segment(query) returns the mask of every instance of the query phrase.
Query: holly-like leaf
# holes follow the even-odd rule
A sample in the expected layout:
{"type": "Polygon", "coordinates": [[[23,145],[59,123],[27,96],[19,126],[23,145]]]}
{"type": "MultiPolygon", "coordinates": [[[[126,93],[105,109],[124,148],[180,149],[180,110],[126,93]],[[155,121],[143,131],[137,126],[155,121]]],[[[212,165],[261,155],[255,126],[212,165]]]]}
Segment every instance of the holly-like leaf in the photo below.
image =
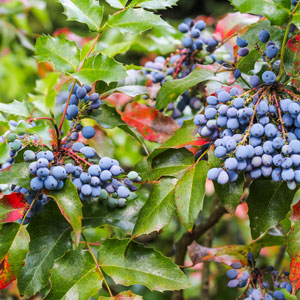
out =
{"type": "Polygon", "coordinates": [[[142,234],[146,234],[150,233],[154,231],[158,231],[162,228],[168,225],[175,210],[175,187],[177,180],[176,178],[162,178],[158,183],[154,184],[153,189],[147,201],[141,210],[135,225],[133,233],[134,237],[138,236],[142,234]]]}
{"type": "Polygon", "coordinates": [[[7,143],[5,142],[0,144],[0,164],[5,163],[3,162],[7,162],[6,161],[9,156],[9,151],[10,149],[7,143]]]}
{"type": "Polygon", "coordinates": [[[209,78],[214,74],[210,71],[205,69],[200,69],[196,68],[196,69],[192,71],[189,75],[181,79],[175,80],[171,80],[164,83],[158,94],[156,101],[156,108],[161,109],[165,107],[170,103],[173,102],[188,89],[192,87],[201,82],[209,80],[209,78]]]}
{"type": "Polygon", "coordinates": [[[27,104],[23,101],[24,102],[20,102],[16,100],[12,101],[14,102],[8,103],[0,103],[0,111],[1,113],[5,113],[16,116],[28,117],[30,114],[27,104]]]}
{"type": "Polygon", "coordinates": [[[165,116],[160,112],[158,110],[136,102],[127,104],[124,111],[121,115],[123,121],[130,126],[135,127],[140,134],[146,139],[150,141],[155,142],[162,143],[171,138],[179,126],[172,118],[165,116]]]}
{"type": "Polygon", "coordinates": [[[249,213],[250,223],[252,238],[256,238],[266,231],[270,228],[275,226],[283,219],[284,219],[287,213],[290,209],[291,202],[292,202],[295,191],[288,189],[287,184],[284,182],[279,183],[269,180],[256,180],[251,184],[250,189],[250,193],[247,202],[249,209],[249,213]]]}
{"type": "Polygon", "coordinates": [[[136,170],[141,174],[142,178],[146,178],[150,181],[156,180],[163,176],[172,176],[176,177],[179,173],[184,171],[188,169],[194,162],[194,156],[191,152],[184,148],[179,149],[171,149],[167,150],[160,154],[148,160],[144,159],[137,164],[136,170]]]}
{"type": "Polygon", "coordinates": [[[81,220],[82,222],[82,204],[79,198],[78,193],[76,188],[72,182],[68,177],[64,182],[64,186],[62,190],[58,191],[47,191],[47,195],[55,200],[61,212],[66,219],[70,224],[74,231],[76,244],[78,244],[80,239],[82,227],[81,220]]]}
{"type": "Polygon", "coordinates": [[[65,9],[65,13],[69,20],[76,21],[83,23],[87,25],[91,31],[98,31],[100,28],[103,15],[103,8],[94,0],[59,0],[65,9]]]}
{"type": "Polygon", "coordinates": [[[194,165],[178,180],[175,191],[175,201],[178,214],[181,221],[184,226],[190,231],[193,229],[194,223],[203,207],[203,203],[205,195],[205,190],[206,176],[209,168],[206,161],[201,161],[194,165]]]}
{"type": "Polygon", "coordinates": [[[110,6],[116,8],[120,9],[124,8],[128,0],[105,0],[110,6]]]}
{"type": "Polygon", "coordinates": [[[2,226],[0,230],[0,289],[5,288],[10,282],[16,278],[21,270],[24,259],[28,250],[29,240],[29,235],[25,228],[19,224],[13,223],[9,223],[2,226]]]}
{"type": "Polygon", "coordinates": [[[78,80],[87,84],[91,84],[98,80],[101,80],[107,83],[119,81],[127,76],[125,68],[119,63],[114,60],[114,59],[101,54],[96,55],[98,56],[94,56],[87,58],[81,70],[73,74],[74,78],[78,79],[78,80]]]}
{"type": "Polygon", "coordinates": [[[0,171],[0,184],[13,184],[26,188],[30,188],[30,173],[28,168],[30,163],[24,162],[20,163],[16,163],[11,166],[10,169],[0,171]]]}
{"type": "Polygon", "coordinates": [[[142,7],[148,9],[157,10],[171,8],[171,7],[176,5],[179,0],[133,0],[130,4],[131,7],[137,6],[142,7]]]}
{"type": "Polygon", "coordinates": [[[101,287],[103,278],[101,274],[97,270],[96,265],[90,253],[84,250],[71,250],[62,257],[55,261],[53,268],[51,270],[51,282],[52,288],[49,294],[43,299],[48,300],[64,300],[68,299],[77,300],[89,300],[92,296],[96,294],[101,287]]]}
{"type": "MultiPolygon", "coordinates": [[[[143,298],[144,297],[135,294],[130,291],[124,291],[114,296],[114,300],[142,300],[143,298]]],[[[98,299],[99,300],[111,300],[111,297],[100,296],[98,299]]]]}
{"type": "Polygon", "coordinates": [[[19,193],[11,193],[0,198],[0,223],[4,223],[13,222],[23,217],[25,210],[26,209],[28,205],[23,199],[23,194],[19,193]]]}
{"type": "Polygon", "coordinates": [[[300,237],[300,201],[298,201],[294,206],[293,204],[292,216],[291,214],[290,220],[291,226],[289,231],[287,234],[287,251],[291,259],[290,268],[290,279],[294,288],[295,292],[296,291],[300,288],[300,254],[299,250],[300,244],[299,245],[300,237]]]}
{"type": "Polygon", "coordinates": [[[234,214],[235,211],[237,207],[240,203],[240,200],[243,194],[244,188],[244,180],[243,176],[240,176],[237,181],[232,183],[228,183],[224,185],[221,185],[216,182],[214,182],[214,186],[216,194],[225,208],[230,214],[234,214]]]}
{"type": "Polygon", "coordinates": [[[286,47],[285,46],[284,59],[284,68],[287,73],[287,75],[292,76],[294,76],[300,72],[300,35],[298,35],[288,41],[286,47]]]}
{"type": "Polygon", "coordinates": [[[125,208],[119,209],[120,208],[113,209],[109,208],[106,203],[100,203],[96,201],[84,206],[83,211],[83,215],[84,217],[83,222],[83,226],[88,227],[97,227],[105,225],[109,225],[120,229],[126,234],[131,234],[135,225],[137,219],[140,211],[144,203],[137,199],[133,201],[128,201],[125,208]]]}
{"type": "Polygon", "coordinates": [[[190,286],[186,276],[172,260],[164,256],[159,252],[153,249],[146,248],[142,245],[134,242],[129,243],[128,239],[121,240],[107,239],[99,249],[98,254],[99,265],[103,268],[104,272],[111,277],[118,284],[122,284],[126,286],[136,284],[140,284],[146,286],[151,290],[155,290],[159,291],[184,289],[190,286]]]}
{"type": "Polygon", "coordinates": [[[71,73],[75,72],[77,67],[79,63],[80,54],[80,50],[79,50],[74,42],[69,41],[62,37],[54,37],[43,35],[37,39],[35,47],[36,55],[37,59],[41,62],[51,61],[55,64],[55,69],[61,71],[65,73],[71,73]]]}
{"type": "Polygon", "coordinates": [[[298,7],[298,8],[294,15],[293,16],[292,22],[291,23],[295,24],[299,29],[300,25],[300,7],[298,7]]]}
{"type": "Polygon", "coordinates": [[[114,28],[118,28],[123,34],[128,33],[141,33],[146,30],[150,29],[155,26],[163,26],[170,27],[170,25],[163,20],[157,15],[154,14],[141,8],[134,9],[130,8],[122,12],[108,17],[108,26],[114,28]]]}
{"type": "Polygon", "coordinates": [[[20,274],[18,277],[18,285],[20,293],[29,299],[47,285],[50,274],[50,270],[53,266],[54,260],[64,255],[67,251],[72,249],[71,231],[71,227],[61,214],[55,203],[49,202],[45,207],[42,213],[35,216],[31,221],[27,229],[31,239],[29,247],[29,252],[26,257],[25,265],[22,269],[20,274]]]}
{"type": "Polygon", "coordinates": [[[242,14],[239,12],[235,12],[237,13],[228,13],[225,17],[218,21],[214,34],[215,38],[220,41],[231,37],[233,34],[240,33],[244,32],[250,25],[259,21],[259,17],[247,14],[242,14]]]}
{"type": "Polygon", "coordinates": [[[241,57],[243,58],[239,59],[237,67],[239,68],[241,72],[246,73],[247,73],[255,68],[254,67],[255,64],[261,56],[261,54],[256,50],[251,50],[247,56],[247,59],[244,58],[246,57],[241,57]]]}
{"type": "Polygon", "coordinates": [[[283,25],[287,20],[289,16],[290,12],[290,0],[258,0],[254,1],[242,0],[230,0],[233,6],[241,12],[244,13],[250,13],[258,15],[263,15],[270,20],[272,24],[277,25],[283,25]]]}

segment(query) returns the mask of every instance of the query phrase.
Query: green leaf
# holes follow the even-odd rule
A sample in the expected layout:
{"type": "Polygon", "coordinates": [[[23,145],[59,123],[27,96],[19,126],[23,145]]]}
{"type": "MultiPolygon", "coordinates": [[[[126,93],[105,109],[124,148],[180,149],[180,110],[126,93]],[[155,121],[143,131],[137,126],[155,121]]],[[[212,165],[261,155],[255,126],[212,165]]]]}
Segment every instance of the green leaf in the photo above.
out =
{"type": "Polygon", "coordinates": [[[103,8],[94,0],[58,0],[63,5],[65,9],[65,13],[69,20],[76,21],[83,23],[87,25],[91,31],[98,31],[100,28],[103,16],[103,8]]]}
{"type": "Polygon", "coordinates": [[[234,214],[235,211],[237,207],[240,203],[240,200],[243,194],[244,188],[244,180],[243,176],[239,176],[238,180],[236,182],[230,183],[224,184],[226,185],[221,185],[214,181],[214,186],[216,194],[224,207],[230,214],[234,214]]]}
{"type": "Polygon", "coordinates": [[[17,276],[22,268],[23,262],[28,251],[29,239],[29,235],[25,227],[15,223],[8,223],[10,224],[5,224],[1,227],[0,232],[1,239],[0,240],[0,261],[2,264],[5,260],[9,268],[9,272],[15,276],[17,276]]]}
{"type": "Polygon", "coordinates": [[[108,83],[112,82],[116,82],[126,77],[127,76],[125,68],[119,63],[114,60],[114,59],[101,54],[96,55],[98,56],[93,56],[87,59],[86,60],[81,70],[73,74],[73,77],[87,84],[91,84],[98,80],[102,80],[108,83]]]}
{"type": "Polygon", "coordinates": [[[56,72],[50,72],[52,73],[48,73],[46,77],[42,79],[37,81],[35,91],[42,96],[38,98],[45,104],[45,106],[48,110],[49,113],[49,109],[53,108],[55,104],[56,92],[54,88],[58,82],[60,75],[60,73],[56,72]]]}
{"type": "Polygon", "coordinates": [[[200,161],[186,172],[183,177],[178,180],[175,191],[175,201],[178,214],[183,225],[190,231],[193,229],[194,223],[203,207],[203,203],[205,195],[205,190],[206,176],[209,168],[206,161],[200,161]]]}
{"type": "Polygon", "coordinates": [[[153,158],[152,157],[148,160],[144,159],[136,165],[136,170],[141,174],[142,178],[146,178],[151,181],[156,180],[163,176],[175,176],[187,169],[194,163],[194,156],[191,152],[184,148],[179,149],[169,149],[158,155],[153,158]]]}
{"type": "Polygon", "coordinates": [[[3,162],[7,162],[6,161],[9,156],[9,151],[10,149],[7,143],[5,142],[1,144],[0,145],[0,164],[5,163],[3,162]]]}
{"type": "Polygon", "coordinates": [[[76,42],[71,42],[61,37],[54,37],[43,35],[37,39],[35,47],[37,60],[38,59],[40,62],[51,61],[55,64],[55,69],[61,71],[65,73],[71,73],[75,72],[78,65],[79,64],[80,52],[75,43],[76,42]]]}
{"type": "Polygon", "coordinates": [[[177,180],[176,178],[162,178],[159,183],[154,184],[153,189],[147,201],[141,210],[135,225],[133,233],[134,237],[138,236],[142,234],[146,234],[150,233],[154,231],[158,231],[162,228],[168,225],[175,210],[174,202],[175,200],[175,187],[177,180]]]}
{"type": "Polygon", "coordinates": [[[62,190],[58,191],[47,191],[47,195],[55,200],[61,212],[66,219],[72,227],[74,231],[76,244],[78,244],[80,239],[82,227],[81,221],[82,219],[82,204],[79,198],[78,193],[76,188],[72,182],[68,177],[64,182],[64,186],[62,190]]]}
{"type": "Polygon", "coordinates": [[[30,188],[30,173],[28,168],[30,163],[24,162],[20,163],[15,163],[11,166],[10,170],[5,170],[1,172],[0,173],[0,184],[13,184],[26,188],[30,188]]]}
{"type": "Polygon", "coordinates": [[[287,213],[290,209],[290,206],[294,196],[295,192],[288,189],[286,182],[277,183],[270,180],[256,180],[251,184],[250,189],[250,193],[247,201],[249,209],[249,215],[252,238],[255,239],[263,233],[270,228],[275,226],[283,219],[284,219],[287,213]]]}
{"type": "Polygon", "coordinates": [[[137,0],[131,2],[131,5],[138,6],[148,9],[156,10],[163,9],[171,8],[172,6],[176,5],[179,0],[137,0]]]}
{"type": "Polygon", "coordinates": [[[119,28],[122,33],[141,33],[146,30],[150,29],[155,26],[163,26],[170,27],[170,25],[164,21],[158,16],[152,13],[141,8],[135,9],[129,8],[122,12],[112,16],[109,16],[108,21],[108,25],[113,28],[119,28]]]}
{"type": "Polygon", "coordinates": [[[128,0],[105,0],[110,6],[116,8],[120,9],[124,8],[128,0]]]}
{"type": "Polygon", "coordinates": [[[270,20],[272,24],[277,25],[282,25],[286,22],[289,17],[290,13],[290,0],[257,0],[253,1],[245,0],[230,0],[233,6],[241,12],[244,13],[250,13],[259,15],[263,15],[270,20]]]}
{"type": "Polygon", "coordinates": [[[108,207],[107,203],[95,201],[84,206],[83,211],[83,226],[88,227],[97,227],[105,225],[108,225],[120,228],[125,234],[131,234],[135,225],[137,219],[140,211],[144,203],[136,198],[134,201],[128,201],[125,208],[119,209],[121,208],[112,209],[108,207]]]}
{"type": "Polygon", "coordinates": [[[186,77],[181,79],[168,81],[164,83],[158,94],[156,102],[156,108],[161,109],[165,107],[170,103],[173,102],[188,89],[201,82],[209,80],[209,79],[213,74],[212,72],[204,69],[195,69],[186,77]]]}
{"type": "Polygon", "coordinates": [[[132,242],[128,245],[129,241],[128,239],[123,240],[107,239],[99,249],[98,254],[99,263],[105,273],[111,277],[117,284],[121,284],[127,286],[135,284],[140,284],[146,286],[151,290],[155,290],[159,291],[184,289],[190,286],[190,285],[186,276],[177,265],[173,263],[170,259],[153,249],[145,248],[143,245],[132,242]]]}
{"type": "Polygon", "coordinates": [[[45,207],[42,213],[35,216],[31,221],[27,229],[30,235],[31,243],[30,241],[29,252],[26,257],[25,265],[22,269],[18,279],[18,286],[21,294],[28,298],[34,295],[47,285],[50,274],[50,270],[53,266],[54,260],[64,255],[67,251],[72,249],[71,228],[62,215],[57,207],[53,202],[49,202],[45,207]]]}
{"type": "Polygon", "coordinates": [[[109,56],[110,57],[114,57],[118,54],[122,54],[127,52],[130,48],[132,44],[132,42],[130,39],[129,41],[125,41],[112,44],[106,46],[101,52],[105,55],[109,56]]]}
{"type": "Polygon", "coordinates": [[[56,261],[51,271],[51,279],[52,288],[49,294],[43,299],[48,300],[65,300],[69,299],[76,300],[89,300],[92,296],[98,292],[102,285],[102,275],[97,271],[95,263],[90,253],[84,250],[72,250],[56,261]]]}
{"type": "Polygon", "coordinates": [[[16,100],[15,100],[12,102],[7,104],[5,103],[0,103],[0,109],[1,113],[6,113],[11,115],[27,117],[30,115],[30,112],[27,105],[26,106],[26,102],[20,102],[16,100]]]}
{"type": "Polygon", "coordinates": [[[241,57],[243,58],[239,59],[237,67],[239,68],[241,72],[246,73],[247,73],[254,69],[254,66],[260,57],[261,59],[261,54],[256,50],[251,50],[247,56],[247,60],[246,57],[241,57]]]}

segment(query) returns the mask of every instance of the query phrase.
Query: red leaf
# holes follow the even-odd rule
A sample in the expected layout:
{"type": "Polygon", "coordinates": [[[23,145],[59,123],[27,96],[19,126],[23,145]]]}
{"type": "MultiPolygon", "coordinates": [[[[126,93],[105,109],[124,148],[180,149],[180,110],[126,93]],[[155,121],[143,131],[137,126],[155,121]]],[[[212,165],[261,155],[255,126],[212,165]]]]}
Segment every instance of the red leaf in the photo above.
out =
{"type": "MultiPolygon", "coordinates": [[[[222,19],[217,23],[216,28],[214,33],[214,37],[218,40],[221,40],[229,38],[236,33],[244,33],[248,28],[251,24],[258,22],[259,18],[259,17],[247,14],[242,14],[239,12],[235,12],[237,13],[230,13],[228,14],[222,19]]],[[[236,42],[232,41],[232,44],[236,42]]]]}
{"type": "Polygon", "coordinates": [[[8,262],[8,256],[6,256],[0,263],[0,290],[6,288],[10,282],[11,284],[11,282],[16,279],[16,276],[14,275],[8,262]]]}
{"type": "Polygon", "coordinates": [[[155,142],[162,143],[168,140],[175,132],[180,126],[170,117],[165,116],[155,108],[151,108],[136,102],[134,102],[126,105],[124,112],[121,113],[122,120],[130,126],[135,127],[140,134],[146,139],[150,141],[155,142]]]}
{"type": "Polygon", "coordinates": [[[0,223],[14,222],[15,221],[19,219],[23,216],[25,210],[28,206],[27,202],[24,201],[23,194],[21,193],[11,193],[13,194],[3,196],[0,200],[0,212],[2,209],[3,213],[1,211],[0,218],[0,223]]]}
{"type": "Polygon", "coordinates": [[[130,102],[132,98],[130,96],[120,93],[114,93],[109,96],[110,97],[105,98],[105,101],[109,103],[113,106],[117,108],[117,109],[121,109],[124,106],[129,102],[130,102]]]}

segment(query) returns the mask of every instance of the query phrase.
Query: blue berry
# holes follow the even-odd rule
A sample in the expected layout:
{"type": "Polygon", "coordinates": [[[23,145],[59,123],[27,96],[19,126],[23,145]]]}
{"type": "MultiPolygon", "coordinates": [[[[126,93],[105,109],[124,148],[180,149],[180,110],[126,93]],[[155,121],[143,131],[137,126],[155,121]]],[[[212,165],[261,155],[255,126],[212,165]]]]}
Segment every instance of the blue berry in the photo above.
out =
{"type": "Polygon", "coordinates": [[[64,180],[67,176],[67,174],[65,168],[62,166],[57,166],[53,167],[52,171],[52,175],[58,180],[64,180]]]}
{"type": "Polygon", "coordinates": [[[47,168],[49,164],[48,160],[44,158],[41,158],[37,160],[37,167],[40,168],[42,167],[45,168],[43,167],[47,168]]]}
{"type": "Polygon", "coordinates": [[[83,87],[78,87],[76,91],[76,96],[80,99],[86,98],[85,97],[87,93],[86,89],[83,87]]]}
{"type": "Polygon", "coordinates": [[[82,134],[84,138],[89,139],[93,138],[94,137],[96,132],[94,128],[91,126],[87,126],[82,129],[82,134]]]}
{"type": "Polygon", "coordinates": [[[49,190],[54,190],[56,189],[58,185],[58,181],[52,176],[51,175],[49,176],[45,179],[44,184],[45,188],[49,190]]]}
{"type": "Polygon", "coordinates": [[[250,76],[250,84],[252,87],[256,87],[260,85],[260,78],[256,75],[252,75],[254,76],[250,76]]]}
{"type": "Polygon", "coordinates": [[[195,25],[195,29],[196,28],[201,31],[205,29],[206,27],[206,23],[204,21],[200,20],[201,21],[197,21],[195,25]]]}
{"type": "Polygon", "coordinates": [[[32,179],[30,183],[30,186],[32,190],[37,191],[41,190],[42,189],[44,184],[43,180],[42,180],[38,177],[36,177],[32,179]]]}
{"type": "Polygon", "coordinates": [[[42,179],[45,178],[50,175],[50,170],[47,168],[39,168],[37,171],[37,176],[42,179]]]}
{"type": "Polygon", "coordinates": [[[68,110],[67,108],[67,113],[68,115],[71,119],[76,118],[79,112],[79,110],[77,106],[75,105],[69,105],[68,110]]]}
{"type": "Polygon", "coordinates": [[[223,91],[219,93],[218,96],[218,100],[223,103],[225,103],[229,101],[230,99],[231,101],[231,97],[229,93],[223,91]]]}
{"type": "Polygon", "coordinates": [[[100,175],[100,179],[103,181],[108,181],[112,179],[112,173],[110,171],[106,170],[102,171],[100,175]]]}
{"type": "Polygon", "coordinates": [[[84,184],[81,188],[80,190],[83,195],[86,196],[90,196],[92,193],[92,187],[88,184],[84,184]]]}
{"type": "Polygon", "coordinates": [[[185,37],[182,39],[182,43],[185,48],[191,48],[193,45],[193,41],[191,37],[185,37]]]}
{"type": "Polygon", "coordinates": [[[182,23],[178,26],[178,30],[182,33],[187,33],[189,31],[189,27],[184,23],[182,23]]]}
{"type": "Polygon", "coordinates": [[[199,38],[200,36],[200,30],[199,30],[195,28],[191,30],[191,37],[194,38],[199,38]]]}
{"type": "MultiPolygon", "coordinates": [[[[209,170],[207,174],[207,178],[211,180],[215,180],[217,179],[219,174],[221,170],[222,169],[217,168],[213,168],[209,170]]],[[[300,171],[299,172],[300,174],[300,171]]]]}
{"type": "Polygon", "coordinates": [[[35,153],[31,150],[26,150],[23,155],[23,157],[26,162],[33,161],[35,158],[35,153]]]}
{"type": "Polygon", "coordinates": [[[80,151],[82,154],[88,158],[92,158],[94,157],[96,153],[94,148],[86,146],[82,148],[81,147],[80,151]]]}
{"type": "Polygon", "coordinates": [[[263,43],[265,43],[269,41],[270,37],[270,33],[266,30],[262,30],[259,35],[259,40],[263,43]]]}
{"type": "Polygon", "coordinates": [[[229,179],[229,176],[227,172],[223,170],[219,173],[217,180],[218,183],[223,185],[224,184],[228,183],[229,179]]]}
{"type": "Polygon", "coordinates": [[[276,80],[276,76],[274,72],[270,71],[265,71],[262,75],[262,80],[267,84],[273,84],[276,80]]]}
{"type": "Polygon", "coordinates": [[[232,280],[232,279],[236,279],[236,278],[238,275],[238,271],[235,269],[231,269],[227,271],[226,274],[227,277],[232,280]]]}
{"type": "Polygon", "coordinates": [[[85,147],[83,143],[79,142],[77,142],[73,144],[72,149],[74,151],[79,151],[83,148],[85,147]]]}
{"type": "Polygon", "coordinates": [[[238,37],[236,41],[237,45],[240,47],[247,47],[248,46],[248,42],[245,40],[239,37],[238,37]]]}
{"type": "Polygon", "coordinates": [[[271,59],[275,58],[278,54],[279,50],[277,46],[275,45],[271,45],[269,46],[268,46],[266,50],[266,54],[269,59],[271,59]]]}
{"type": "Polygon", "coordinates": [[[246,48],[240,48],[238,51],[238,55],[243,57],[248,55],[249,53],[249,49],[245,47],[246,48]]]}
{"type": "Polygon", "coordinates": [[[32,162],[29,166],[29,170],[32,175],[36,175],[36,171],[37,173],[38,167],[37,162],[32,162]]]}
{"type": "Polygon", "coordinates": [[[104,157],[100,159],[99,164],[100,168],[103,170],[108,170],[112,167],[113,163],[112,159],[108,157],[104,157]]]}
{"type": "Polygon", "coordinates": [[[120,198],[127,198],[130,194],[130,192],[128,188],[123,186],[119,186],[117,190],[117,193],[120,198]]]}
{"type": "Polygon", "coordinates": [[[85,184],[89,183],[91,180],[91,175],[89,173],[83,172],[82,172],[80,176],[80,180],[85,184]]]}

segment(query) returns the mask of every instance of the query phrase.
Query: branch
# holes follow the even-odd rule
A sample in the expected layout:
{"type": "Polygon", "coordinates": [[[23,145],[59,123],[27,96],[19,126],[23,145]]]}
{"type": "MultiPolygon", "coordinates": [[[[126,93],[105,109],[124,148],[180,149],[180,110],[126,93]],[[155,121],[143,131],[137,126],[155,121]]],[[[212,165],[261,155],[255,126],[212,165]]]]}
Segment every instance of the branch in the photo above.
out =
{"type": "MultiPolygon", "coordinates": [[[[215,225],[226,212],[225,208],[219,203],[214,209],[209,218],[205,222],[201,223],[193,228],[192,232],[186,232],[175,245],[176,247],[175,263],[180,266],[183,266],[185,258],[187,252],[187,248],[194,240],[198,240],[200,237],[202,235],[215,225]]],[[[172,296],[172,300],[183,300],[182,291],[175,291],[172,296]]]]}

